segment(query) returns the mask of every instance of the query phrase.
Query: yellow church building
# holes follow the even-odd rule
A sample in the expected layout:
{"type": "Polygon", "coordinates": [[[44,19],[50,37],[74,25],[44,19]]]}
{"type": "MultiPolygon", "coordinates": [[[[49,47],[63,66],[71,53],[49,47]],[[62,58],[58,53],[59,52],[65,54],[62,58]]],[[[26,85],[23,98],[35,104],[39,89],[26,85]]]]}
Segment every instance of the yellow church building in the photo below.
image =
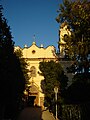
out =
{"type": "Polygon", "coordinates": [[[23,49],[17,46],[17,47],[14,48],[17,49],[21,49],[23,54],[23,58],[25,58],[27,60],[28,64],[28,68],[30,72],[28,74],[30,77],[29,84],[30,82],[29,87],[29,96],[27,97],[33,97],[34,99],[34,105],[40,106],[43,107],[44,105],[44,96],[43,92],[41,88],[41,81],[45,78],[38,73],[40,72],[39,67],[39,63],[43,61],[48,61],[52,60],[56,61],[57,59],[56,50],[54,46],[49,46],[45,48],[44,49],[43,44],[40,45],[42,46],[38,47],[35,42],[34,41],[30,47],[29,46],[28,48],[26,44],[23,49]]]}
{"type": "MultiPolygon", "coordinates": [[[[34,105],[35,105],[39,106],[44,107],[44,94],[41,88],[41,83],[44,78],[38,73],[40,72],[39,67],[39,63],[43,61],[49,61],[54,60],[52,61],[57,61],[59,60],[62,65],[64,69],[65,72],[67,70],[65,70],[68,65],[72,63],[68,61],[62,61],[62,60],[60,61],[61,58],[64,58],[65,53],[64,52],[65,48],[65,44],[66,44],[63,39],[64,35],[71,35],[71,33],[68,28],[68,26],[66,22],[64,22],[63,24],[62,22],[59,32],[59,39],[58,46],[60,53],[59,51],[59,55],[56,54],[56,48],[53,46],[49,46],[45,48],[44,47],[42,43],[40,47],[39,48],[36,44],[36,42],[33,42],[31,46],[29,47],[28,48],[26,44],[23,49],[18,46],[14,48],[16,49],[20,49],[22,51],[23,57],[23,58],[27,60],[29,72],[28,74],[30,78],[29,83],[29,87],[28,85],[29,90],[28,91],[28,95],[27,97],[31,99],[32,97],[34,100],[34,105]]],[[[72,74],[68,75],[71,76],[71,75],[72,74]]]]}

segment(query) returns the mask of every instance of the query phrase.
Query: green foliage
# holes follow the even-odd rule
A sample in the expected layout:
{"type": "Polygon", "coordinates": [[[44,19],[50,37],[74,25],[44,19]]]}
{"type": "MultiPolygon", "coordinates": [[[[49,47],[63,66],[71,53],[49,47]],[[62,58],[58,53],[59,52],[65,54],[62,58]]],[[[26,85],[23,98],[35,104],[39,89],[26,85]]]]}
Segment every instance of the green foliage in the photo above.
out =
{"type": "Polygon", "coordinates": [[[29,72],[28,65],[27,61],[23,58],[23,55],[21,50],[20,49],[16,49],[18,50],[15,50],[15,53],[20,62],[20,66],[24,76],[25,80],[25,86],[27,86],[29,78],[28,73],[29,72]]]}
{"type": "Polygon", "coordinates": [[[90,74],[89,73],[85,74],[87,73],[79,73],[75,75],[72,81],[73,81],[71,86],[69,86],[64,95],[66,96],[64,96],[66,99],[65,98],[66,102],[66,103],[77,104],[86,103],[90,101],[90,93],[87,91],[90,91],[90,74]]]}
{"type": "Polygon", "coordinates": [[[41,62],[39,68],[41,72],[41,75],[44,76],[44,81],[42,81],[41,86],[43,90],[43,91],[45,94],[45,96],[47,104],[51,105],[54,97],[55,92],[54,94],[54,87],[57,86],[59,90],[58,95],[58,99],[61,93],[62,95],[62,91],[64,91],[67,85],[67,78],[64,74],[64,72],[62,68],[60,63],[57,63],[53,61],[48,61],[50,62],[41,62]]]}
{"type": "MultiPolygon", "coordinates": [[[[90,93],[87,91],[90,91],[90,70],[89,72],[90,66],[90,30],[90,1],[88,0],[63,0],[63,4],[61,4],[59,9],[58,11],[59,15],[58,16],[56,19],[58,23],[68,22],[67,23],[71,29],[71,36],[64,36],[64,38],[63,38],[66,43],[66,51],[68,56],[73,60],[74,60],[73,64],[69,67],[67,68],[68,72],[74,73],[74,77],[72,81],[73,82],[68,88],[64,94],[66,98],[66,102],[67,102],[70,104],[77,104],[86,103],[86,105],[89,100],[90,102],[90,93]]],[[[83,119],[88,120],[90,119],[90,117],[88,113],[90,107],[90,103],[85,112],[85,117],[84,119],[83,117],[80,119],[85,120],[83,119]],[[86,117],[87,116],[89,116],[89,119],[86,117]]]]}
{"type": "Polygon", "coordinates": [[[79,105],[63,105],[62,108],[62,120],[81,120],[80,107],[79,105]]]}
{"type": "MultiPolygon", "coordinates": [[[[13,42],[11,33],[10,28],[7,24],[7,20],[3,17],[2,8],[1,4],[0,6],[0,119],[12,119],[16,117],[17,112],[19,108],[20,101],[22,97],[23,92],[25,87],[25,76],[23,74],[22,67],[19,59],[14,52],[14,42],[13,42]]],[[[25,65],[24,63],[23,65],[25,65]]]]}
{"type": "Polygon", "coordinates": [[[7,53],[13,53],[14,49],[14,43],[12,39],[12,34],[11,36],[10,28],[7,24],[7,20],[3,17],[2,10],[3,9],[1,5],[0,8],[0,50],[1,48],[0,52],[3,52],[1,53],[3,56],[7,54],[9,55],[11,55],[7,53]],[[7,41],[8,41],[8,42],[7,43],[7,41]],[[4,48],[4,49],[3,50],[3,48],[4,48]],[[9,52],[9,50],[10,50],[10,51],[9,52]],[[7,51],[7,52],[6,53],[6,51],[7,51]]]}
{"type": "Polygon", "coordinates": [[[56,17],[57,22],[61,23],[66,21],[71,28],[72,30],[73,31],[71,36],[68,36],[66,43],[67,47],[69,53],[71,53],[72,50],[72,57],[76,58],[78,54],[79,56],[79,58],[86,59],[88,55],[90,52],[90,1],[88,0],[74,0],[76,1],[70,0],[63,0],[63,4],[61,4],[59,9],[58,12],[59,14],[57,18],[56,17]]]}
{"type": "Polygon", "coordinates": [[[56,20],[60,23],[65,22],[70,26],[71,30],[71,35],[67,36],[69,35],[64,36],[64,38],[63,38],[66,43],[66,48],[65,50],[66,54],[68,57],[69,58],[75,61],[69,69],[68,67],[68,72],[79,73],[85,72],[85,73],[89,72],[90,64],[89,66],[90,59],[89,61],[90,57],[89,58],[90,50],[90,1],[88,0],[74,0],[76,1],[70,0],[63,0],[63,4],[61,4],[58,12],[59,14],[56,20]]]}

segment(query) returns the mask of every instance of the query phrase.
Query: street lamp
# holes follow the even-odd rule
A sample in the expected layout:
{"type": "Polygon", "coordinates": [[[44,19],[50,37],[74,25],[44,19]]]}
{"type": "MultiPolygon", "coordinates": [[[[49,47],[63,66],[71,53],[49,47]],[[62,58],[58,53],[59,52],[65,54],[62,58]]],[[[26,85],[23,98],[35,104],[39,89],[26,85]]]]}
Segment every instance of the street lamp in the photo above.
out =
{"type": "Polygon", "coordinates": [[[54,88],[55,95],[56,107],[56,120],[57,120],[57,99],[58,87],[56,85],[54,88]]]}

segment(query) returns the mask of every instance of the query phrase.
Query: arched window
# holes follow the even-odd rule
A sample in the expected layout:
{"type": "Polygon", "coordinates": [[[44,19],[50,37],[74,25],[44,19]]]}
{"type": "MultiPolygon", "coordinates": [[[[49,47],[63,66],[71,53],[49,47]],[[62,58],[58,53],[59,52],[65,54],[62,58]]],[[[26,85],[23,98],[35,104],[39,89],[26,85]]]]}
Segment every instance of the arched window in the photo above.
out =
{"type": "Polygon", "coordinates": [[[36,77],[36,69],[33,65],[30,69],[31,77],[36,77]]]}

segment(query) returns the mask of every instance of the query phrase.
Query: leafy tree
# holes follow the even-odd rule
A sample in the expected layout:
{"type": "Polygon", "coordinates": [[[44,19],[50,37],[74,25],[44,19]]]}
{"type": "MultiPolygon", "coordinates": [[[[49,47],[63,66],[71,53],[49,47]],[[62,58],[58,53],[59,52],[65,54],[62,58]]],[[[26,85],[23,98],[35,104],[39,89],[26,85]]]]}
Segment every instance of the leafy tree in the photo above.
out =
{"type": "MultiPolygon", "coordinates": [[[[0,92],[1,98],[0,96],[1,100],[0,98],[1,103],[0,101],[1,105],[0,103],[1,107],[0,108],[1,108],[5,109],[6,105],[4,104],[8,104],[6,102],[8,99],[8,95],[9,93],[8,88],[10,80],[8,81],[8,85],[7,82],[7,78],[10,77],[9,70],[10,72],[10,68],[9,64],[10,65],[9,63],[11,60],[10,61],[12,54],[13,56],[14,44],[12,40],[11,32],[10,31],[9,32],[10,28],[7,24],[7,22],[5,18],[3,17],[2,13],[2,9],[3,9],[1,5],[0,6],[0,90],[1,94],[0,92]],[[3,101],[3,105],[2,103],[3,101]]],[[[0,112],[1,113],[2,113],[2,111],[0,112]]],[[[0,115],[0,117],[1,116],[3,115],[0,115]]]]}
{"type": "Polygon", "coordinates": [[[9,118],[13,119],[15,117],[19,107],[20,101],[21,98],[25,87],[25,76],[24,76],[20,61],[19,59],[14,52],[14,42],[13,42],[11,33],[10,28],[7,24],[7,20],[4,17],[2,13],[3,8],[2,7],[0,4],[0,119],[7,119],[9,118]]]}
{"type": "Polygon", "coordinates": [[[25,80],[25,86],[27,87],[29,81],[29,77],[28,72],[29,72],[27,60],[26,61],[23,57],[22,51],[20,49],[16,49],[18,50],[15,50],[15,53],[20,62],[21,69],[23,73],[25,80]]]}
{"type": "Polygon", "coordinates": [[[76,1],[70,0],[63,0],[63,4],[61,4],[59,9],[58,12],[59,14],[56,20],[57,20],[58,23],[67,22],[71,30],[71,36],[66,36],[62,39],[66,42],[66,49],[68,54],[70,58],[74,60],[73,64],[69,67],[67,69],[68,72],[74,73],[74,77],[72,81],[73,82],[68,88],[65,93],[66,100],[69,104],[71,103],[78,104],[82,104],[83,108],[83,110],[81,106],[81,110],[84,111],[80,113],[82,113],[82,119],[89,120],[90,118],[89,111],[90,113],[90,93],[88,92],[90,89],[90,1],[88,0],[74,0],[76,1]],[[83,116],[84,115],[86,116],[83,116]]]}
{"type": "Polygon", "coordinates": [[[42,88],[45,95],[45,104],[48,108],[48,106],[52,107],[49,109],[53,110],[54,104],[54,97],[55,99],[54,95],[55,97],[54,93],[55,95],[54,91],[54,87],[57,86],[59,90],[58,93],[58,101],[61,105],[60,101],[61,103],[61,99],[60,98],[63,93],[63,92],[66,88],[67,84],[67,78],[64,74],[64,72],[62,68],[60,63],[52,61],[48,61],[50,62],[41,62],[39,66],[39,68],[41,72],[40,74],[43,76],[44,76],[44,80],[42,80],[41,85],[42,88]]]}
{"type": "Polygon", "coordinates": [[[71,56],[75,58],[75,60],[78,56],[78,59],[82,60],[86,60],[88,56],[89,53],[90,55],[90,1],[88,0],[74,0],[76,1],[70,0],[63,0],[63,4],[61,4],[59,9],[58,12],[59,14],[57,18],[56,19],[58,23],[61,23],[66,21],[72,30],[72,32],[71,36],[67,36],[66,41],[65,40],[67,47],[69,53],[70,51],[71,56]],[[72,50],[72,54],[71,52],[72,50]]]}
{"type": "Polygon", "coordinates": [[[90,68],[90,19],[89,21],[90,17],[90,1],[88,0],[75,0],[77,1],[69,0],[63,0],[63,4],[61,4],[59,9],[58,12],[59,14],[56,20],[58,21],[56,22],[63,23],[61,22],[66,22],[69,27],[70,30],[71,28],[71,35],[68,36],[68,35],[63,38],[66,43],[66,48],[67,54],[68,54],[70,58],[74,60],[73,65],[72,63],[71,67],[67,68],[68,72],[79,73],[88,73],[90,68]]]}
{"type": "Polygon", "coordinates": [[[89,21],[90,17],[90,1],[88,0],[75,0],[77,1],[69,0],[63,0],[63,4],[61,4],[58,13],[59,11],[59,14],[56,20],[58,21],[56,22],[63,23],[61,22],[66,22],[69,27],[71,28],[68,29],[71,29],[71,34],[70,36],[66,36],[63,38],[66,43],[66,47],[69,57],[71,57],[74,61],[72,65],[68,68],[67,67],[68,72],[79,73],[86,73],[86,75],[89,71],[90,65],[90,55],[89,57],[90,53],[90,19],[89,21]]]}

